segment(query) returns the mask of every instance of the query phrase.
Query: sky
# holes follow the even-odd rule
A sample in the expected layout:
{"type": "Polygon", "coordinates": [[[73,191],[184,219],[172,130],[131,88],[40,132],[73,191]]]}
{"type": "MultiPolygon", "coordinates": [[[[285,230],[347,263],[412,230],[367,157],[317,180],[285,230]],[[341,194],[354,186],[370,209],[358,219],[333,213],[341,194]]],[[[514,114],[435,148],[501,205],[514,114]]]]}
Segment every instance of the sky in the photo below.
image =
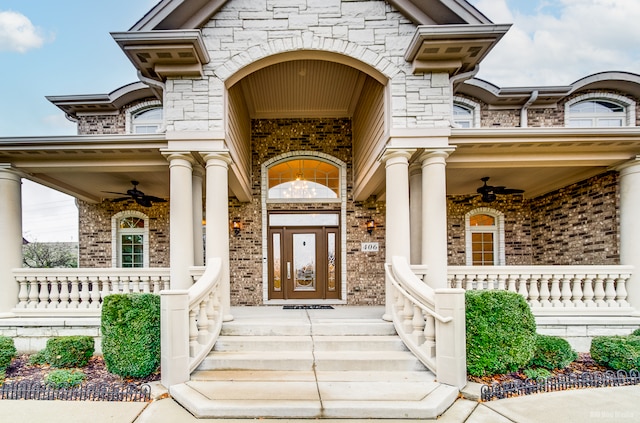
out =
{"type": "MultiPolygon", "coordinates": [[[[71,135],[76,133],[76,126],[65,119],[64,114],[44,98],[50,95],[91,94],[108,93],[128,83],[137,81],[135,70],[112,38],[110,32],[127,30],[155,4],[158,0],[0,0],[0,137],[54,135],[71,135]]],[[[477,77],[500,87],[567,85],[594,73],[613,70],[640,73],[640,0],[469,0],[494,23],[514,25],[482,63],[477,77]]],[[[28,240],[47,241],[77,241],[77,211],[72,198],[25,181],[23,191],[23,231],[28,240]]]]}

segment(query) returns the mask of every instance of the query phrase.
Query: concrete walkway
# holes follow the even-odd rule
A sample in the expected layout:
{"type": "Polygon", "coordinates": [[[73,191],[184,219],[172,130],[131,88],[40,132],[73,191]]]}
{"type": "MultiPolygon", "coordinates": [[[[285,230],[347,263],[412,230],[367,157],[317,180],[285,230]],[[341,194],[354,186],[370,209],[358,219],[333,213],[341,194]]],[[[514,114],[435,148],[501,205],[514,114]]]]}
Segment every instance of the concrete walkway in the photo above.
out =
{"type": "MultiPolygon", "coordinates": [[[[640,398],[640,386],[587,389],[532,395],[481,403],[472,400],[460,399],[436,421],[440,423],[464,422],[469,423],[506,423],[510,422],[523,423],[609,422],[628,423],[640,421],[640,408],[637,403],[640,398]]],[[[199,423],[213,422],[226,423],[244,423],[255,422],[255,419],[196,419],[169,397],[148,403],[50,401],[16,400],[0,400],[0,420],[4,423],[117,423],[199,423]]],[[[377,420],[373,419],[357,420],[348,419],[332,420],[321,420],[327,423],[379,422],[384,423],[412,423],[418,420],[377,420]]],[[[263,423],[288,423],[299,422],[302,420],[279,420],[259,419],[263,423]]],[[[437,420],[419,420],[421,422],[437,420]]]]}

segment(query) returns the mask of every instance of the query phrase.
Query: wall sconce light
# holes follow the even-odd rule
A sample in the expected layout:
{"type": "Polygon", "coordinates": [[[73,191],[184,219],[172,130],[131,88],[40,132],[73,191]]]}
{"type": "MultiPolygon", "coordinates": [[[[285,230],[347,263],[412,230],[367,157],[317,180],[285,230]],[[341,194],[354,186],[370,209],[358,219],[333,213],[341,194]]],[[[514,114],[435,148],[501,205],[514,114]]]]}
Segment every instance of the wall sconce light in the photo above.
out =
{"type": "Polygon", "coordinates": [[[237,218],[233,220],[232,225],[233,230],[236,237],[239,236],[241,229],[241,223],[239,218],[237,218]]]}
{"type": "Polygon", "coordinates": [[[367,233],[368,231],[369,235],[371,235],[375,228],[375,221],[372,219],[371,219],[366,222],[367,233]]]}

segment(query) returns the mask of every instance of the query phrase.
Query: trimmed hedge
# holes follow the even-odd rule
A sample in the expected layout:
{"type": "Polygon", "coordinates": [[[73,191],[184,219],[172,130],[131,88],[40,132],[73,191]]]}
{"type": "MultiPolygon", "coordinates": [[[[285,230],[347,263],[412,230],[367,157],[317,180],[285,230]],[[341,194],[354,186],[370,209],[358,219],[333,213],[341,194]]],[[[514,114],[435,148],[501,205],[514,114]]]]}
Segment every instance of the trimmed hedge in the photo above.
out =
{"type": "Polygon", "coordinates": [[[571,347],[569,343],[565,339],[558,337],[538,334],[536,337],[536,347],[533,358],[529,364],[532,365],[545,368],[551,370],[564,368],[577,359],[578,355],[571,347]]]}
{"type": "Polygon", "coordinates": [[[466,330],[467,370],[470,375],[479,376],[516,371],[526,366],[534,356],[536,341],[536,325],[534,317],[530,310],[529,306],[521,295],[512,292],[490,290],[492,291],[466,291],[466,330]]]}
{"type": "Polygon", "coordinates": [[[636,336],[640,336],[640,328],[639,328],[635,330],[631,333],[631,335],[636,336]]]}
{"type": "Polygon", "coordinates": [[[591,356],[597,363],[611,368],[617,370],[623,370],[628,371],[632,369],[640,369],[640,336],[631,335],[627,336],[607,336],[593,337],[590,350],[591,356]]]}
{"type": "Polygon", "coordinates": [[[95,343],[93,338],[89,336],[63,336],[51,338],[47,341],[42,357],[45,361],[53,367],[60,368],[64,368],[83,367],[87,365],[95,350],[95,343]]]}
{"type": "Polygon", "coordinates": [[[9,337],[4,336],[0,336],[0,370],[3,370],[10,365],[12,360],[16,357],[16,353],[17,353],[13,339],[9,337]]]}
{"type": "Polygon", "coordinates": [[[148,376],[158,369],[160,362],[160,296],[152,294],[115,294],[105,297],[102,307],[101,325],[102,335],[102,348],[104,360],[109,372],[125,377],[132,377],[139,378],[148,376]]]}
{"type": "Polygon", "coordinates": [[[86,379],[86,375],[82,371],[78,370],[59,369],[51,372],[45,376],[44,381],[46,385],[55,388],[68,388],[73,387],[79,385],[86,379]]]}

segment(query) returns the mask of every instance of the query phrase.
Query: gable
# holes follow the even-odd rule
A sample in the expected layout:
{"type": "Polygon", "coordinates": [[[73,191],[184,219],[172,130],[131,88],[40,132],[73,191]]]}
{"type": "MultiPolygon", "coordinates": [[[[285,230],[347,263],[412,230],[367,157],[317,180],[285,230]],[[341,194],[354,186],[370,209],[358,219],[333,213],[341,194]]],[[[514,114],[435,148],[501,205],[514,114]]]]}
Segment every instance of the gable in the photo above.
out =
{"type": "MultiPolygon", "coordinates": [[[[200,28],[218,11],[226,4],[235,0],[162,0],[132,27],[129,31],[140,31],[190,29],[200,28]]],[[[490,20],[465,0],[386,0],[408,19],[416,25],[482,24],[492,24],[490,20]]]]}

